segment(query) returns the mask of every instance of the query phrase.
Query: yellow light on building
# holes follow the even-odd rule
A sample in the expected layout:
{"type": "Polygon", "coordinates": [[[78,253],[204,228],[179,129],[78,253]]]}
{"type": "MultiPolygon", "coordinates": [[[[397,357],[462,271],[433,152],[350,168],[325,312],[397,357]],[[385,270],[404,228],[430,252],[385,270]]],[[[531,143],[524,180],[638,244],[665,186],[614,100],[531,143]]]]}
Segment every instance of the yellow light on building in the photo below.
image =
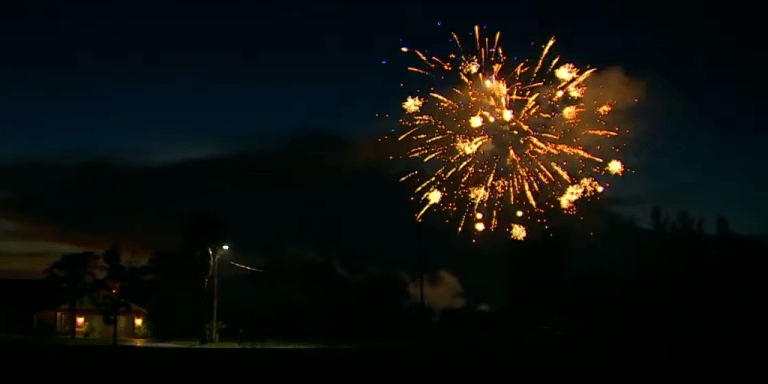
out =
{"type": "Polygon", "coordinates": [[[136,317],[134,321],[135,326],[138,327],[142,326],[143,322],[143,319],[139,317],[136,317]]]}
{"type": "Polygon", "coordinates": [[[78,328],[83,327],[85,323],[85,317],[83,316],[77,316],[76,320],[76,324],[78,328]]]}

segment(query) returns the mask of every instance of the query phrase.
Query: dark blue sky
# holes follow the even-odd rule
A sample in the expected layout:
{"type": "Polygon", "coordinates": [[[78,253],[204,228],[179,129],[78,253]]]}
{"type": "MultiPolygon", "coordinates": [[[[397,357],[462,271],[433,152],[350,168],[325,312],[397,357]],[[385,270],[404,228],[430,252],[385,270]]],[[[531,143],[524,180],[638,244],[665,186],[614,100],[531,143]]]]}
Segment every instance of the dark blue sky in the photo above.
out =
{"type": "Polygon", "coordinates": [[[23,157],[49,157],[62,160],[106,156],[146,161],[169,161],[213,155],[248,146],[270,146],[269,137],[306,127],[334,130],[362,139],[384,135],[388,124],[373,115],[398,110],[402,92],[398,84],[406,77],[400,45],[446,50],[449,32],[467,35],[474,24],[487,25],[489,30],[501,30],[506,51],[531,52],[530,42],[544,43],[549,36],[557,36],[557,52],[577,63],[603,67],[618,66],[647,85],[635,112],[627,166],[636,171],[615,184],[614,195],[626,201],[623,210],[643,223],[649,218],[649,204],[658,204],[670,210],[689,209],[695,217],[704,216],[711,231],[715,214],[724,214],[738,233],[768,232],[765,205],[759,203],[766,187],[762,169],[762,146],[766,138],[764,118],[758,115],[758,106],[763,104],[766,81],[760,66],[766,55],[758,36],[750,32],[760,20],[758,10],[730,3],[729,9],[650,2],[625,3],[620,2],[500,4],[476,2],[282,2],[265,5],[256,1],[49,2],[29,0],[4,2],[0,9],[0,157],[7,162],[23,157]]]}

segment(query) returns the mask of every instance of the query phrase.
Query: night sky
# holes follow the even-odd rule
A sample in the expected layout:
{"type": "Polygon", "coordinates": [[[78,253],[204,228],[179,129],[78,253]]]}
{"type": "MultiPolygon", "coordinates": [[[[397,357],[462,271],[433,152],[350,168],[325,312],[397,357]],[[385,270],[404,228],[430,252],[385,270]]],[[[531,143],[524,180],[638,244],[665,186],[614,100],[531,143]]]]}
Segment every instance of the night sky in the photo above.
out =
{"type": "MultiPolygon", "coordinates": [[[[104,158],[143,164],[161,164],[205,158],[250,148],[270,148],[275,138],[314,129],[334,131],[360,142],[371,142],[388,131],[397,120],[376,118],[375,114],[398,113],[405,93],[399,85],[407,75],[401,45],[448,52],[450,31],[466,37],[476,23],[490,31],[500,30],[506,52],[534,53],[551,35],[556,37],[555,52],[580,65],[619,69],[639,87],[638,104],[631,112],[631,133],[625,163],[630,172],[608,191],[621,202],[618,211],[648,225],[651,205],[659,205],[673,214],[682,209],[705,219],[705,230],[713,232],[715,215],[726,215],[733,230],[743,234],[768,233],[767,206],[759,201],[766,187],[762,162],[765,121],[757,112],[765,98],[766,79],[761,68],[766,55],[755,31],[761,11],[729,2],[730,8],[645,2],[495,3],[469,2],[278,2],[266,5],[255,1],[50,2],[29,0],[4,2],[0,9],[0,77],[0,160],[6,169],[33,159],[59,163],[104,158]]],[[[3,186],[5,175],[0,178],[0,198],[14,193],[3,186]]]]}

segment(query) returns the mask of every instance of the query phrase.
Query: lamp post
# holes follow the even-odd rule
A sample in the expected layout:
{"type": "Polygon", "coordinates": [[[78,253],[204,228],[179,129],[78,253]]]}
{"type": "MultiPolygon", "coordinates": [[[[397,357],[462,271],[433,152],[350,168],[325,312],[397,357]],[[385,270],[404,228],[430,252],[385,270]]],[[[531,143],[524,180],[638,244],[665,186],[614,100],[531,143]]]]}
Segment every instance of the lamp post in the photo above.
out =
{"type": "MultiPolygon", "coordinates": [[[[218,268],[217,268],[219,256],[221,251],[217,247],[214,257],[213,267],[214,271],[213,273],[214,277],[214,289],[213,312],[212,337],[213,342],[218,342],[217,316],[218,290],[217,278],[218,268]]],[[[220,248],[225,251],[229,249],[229,245],[224,245],[220,248]]]]}

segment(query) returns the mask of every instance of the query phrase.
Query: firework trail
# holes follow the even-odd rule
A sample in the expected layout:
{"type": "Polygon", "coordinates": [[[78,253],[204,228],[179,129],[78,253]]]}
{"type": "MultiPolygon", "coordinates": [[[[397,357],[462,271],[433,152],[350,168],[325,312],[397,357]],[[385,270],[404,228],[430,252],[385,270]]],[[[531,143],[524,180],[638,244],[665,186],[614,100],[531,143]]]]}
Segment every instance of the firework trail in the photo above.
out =
{"type": "Polygon", "coordinates": [[[400,157],[422,159],[431,171],[415,171],[400,181],[417,179],[416,195],[424,204],[416,217],[418,221],[431,208],[457,214],[459,233],[470,220],[475,231],[494,230],[503,226],[513,239],[523,240],[527,228],[521,223],[531,219],[532,213],[556,208],[573,214],[575,200],[601,193],[605,189],[591,176],[599,174],[623,175],[624,166],[620,160],[608,160],[593,153],[597,150],[617,155],[619,128],[606,129],[606,118],[612,110],[612,100],[606,100],[594,105],[585,105],[582,101],[587,88],[585,82],[596,69],[582,70],[569,63],[556,66],[561,57],[547,58],[555,39],[548,40],[537,60],[508,60],[499,44],[500,32],[491,39],[482,38],[476,25],[473,40],[463,46],[456,33],[451,34],[457,52],[445,58],[429,57],[420,51],[402,47],[403,52],[417,55],[418,65],[407,69],[424,76],[430,85],[420,87],[417,95],[408,97],[402,104],[406,114],[400,121],[403,131],[395,138],[408,143],[408,151],[400,157]]]}

